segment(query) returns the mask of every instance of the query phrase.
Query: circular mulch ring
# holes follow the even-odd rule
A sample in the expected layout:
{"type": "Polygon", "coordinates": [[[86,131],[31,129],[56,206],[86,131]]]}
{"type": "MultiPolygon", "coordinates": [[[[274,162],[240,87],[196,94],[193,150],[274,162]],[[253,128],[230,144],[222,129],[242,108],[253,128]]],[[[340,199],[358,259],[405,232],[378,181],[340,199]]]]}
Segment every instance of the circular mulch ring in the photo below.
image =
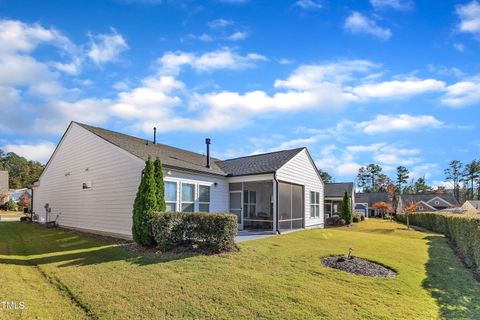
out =
{"type": "Polygon", "coordinates": [[[356,257],[352,257],[348,258],[344,256],[329,256],[321,259],[322,264],[327,267],[338,269],[354,274],[367,276],[377,278],[389,278],[394,277],[398,274],[393,270],[377,263],[360,258],[356,257]]]}

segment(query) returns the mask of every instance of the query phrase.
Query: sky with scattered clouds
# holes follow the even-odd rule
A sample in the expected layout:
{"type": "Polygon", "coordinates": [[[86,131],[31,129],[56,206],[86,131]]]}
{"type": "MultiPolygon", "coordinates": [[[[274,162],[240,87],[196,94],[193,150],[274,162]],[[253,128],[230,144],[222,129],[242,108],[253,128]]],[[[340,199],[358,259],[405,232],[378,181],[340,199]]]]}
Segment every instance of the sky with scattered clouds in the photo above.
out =
{"type": "Polygon", "coordinates": [[[205,136],[211,137],[214,156],[226,158],[303,146],[308,147],[318,167],[331,173],[337,181],[352,181],[359,166],[374,162],[382,165],[387,173],[393,175],[396,166],[405,165],[415,177],[425,176],[432,184],[439,184],[443,177],[443,170],[451,159],[467,161],[480,157],[479,117],[480,113],[480,1],[348,0],[284,0],[278,1],[240,0],[175,1],[171,0],[119,0],[49,1],[0,1],[0,148],[45,163],[71,120],[151,139],[154,126],[158,128],[160,142],[203,153],[205,136]]]}

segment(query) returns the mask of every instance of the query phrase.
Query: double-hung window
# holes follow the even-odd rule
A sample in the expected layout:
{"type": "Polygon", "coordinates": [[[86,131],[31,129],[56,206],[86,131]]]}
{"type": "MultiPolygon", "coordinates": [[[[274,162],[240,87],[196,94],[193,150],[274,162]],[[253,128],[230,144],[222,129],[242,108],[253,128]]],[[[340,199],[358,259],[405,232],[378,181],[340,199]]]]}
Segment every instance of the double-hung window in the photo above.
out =
{"type": "Polygon", "coordinates": [[[194,212],[195,210],[195,184],[183,183],[181,185],[181,211],[184,212],[194,212]]]}
{"type": "Polygon", "coordinates": [[[310,194],[310,214],[312,218],[316,218],[320,217],[320,193],[318,192],[311,191],[310,194]]]}
{"type": "Polygon", "coordinates": [[[199,211],[202,212],[209,212],[210,210],[210,186],[200,185],[199,186],[199,211]]]}
{"type": "Polygon", "coordinates": [[[169,212],[173,212],[177,211],[177,182],[165,181],[165,195],[166,211],[169,212]]]}

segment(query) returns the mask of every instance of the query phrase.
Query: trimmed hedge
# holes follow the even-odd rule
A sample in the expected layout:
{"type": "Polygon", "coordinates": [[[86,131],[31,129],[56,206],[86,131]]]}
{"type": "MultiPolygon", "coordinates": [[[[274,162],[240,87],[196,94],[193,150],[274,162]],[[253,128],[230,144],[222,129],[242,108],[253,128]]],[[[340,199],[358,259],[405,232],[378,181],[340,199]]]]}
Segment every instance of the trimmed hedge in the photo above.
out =
{"type": "Polygon", "coordinates": [[[162,212],[156,214],[151,223],[154,237],[158,247],[162,250],[170,250],[178,246],[195,244],[216,252],[230,251],[235,248],[235,238],[237,234],[237,215],[226,213],[197,213],[175,212],[162,212]]]}
{"type": "MultiPolygon", "coordinates": [[[[409,215],[409,221],[411,225],[417,226],[436,232],[445,234],[448,237],[453,241],[460,252],[464,257],[465,262],[468,267],[474,268],[476,272],[480,272],[480,218],[465,216],[461,216],[457,214],[441,213],[414,213],[409,215]]],[[[404,223],[406,222],[406,215],[397,215],[397,220],[404,223]]]]}

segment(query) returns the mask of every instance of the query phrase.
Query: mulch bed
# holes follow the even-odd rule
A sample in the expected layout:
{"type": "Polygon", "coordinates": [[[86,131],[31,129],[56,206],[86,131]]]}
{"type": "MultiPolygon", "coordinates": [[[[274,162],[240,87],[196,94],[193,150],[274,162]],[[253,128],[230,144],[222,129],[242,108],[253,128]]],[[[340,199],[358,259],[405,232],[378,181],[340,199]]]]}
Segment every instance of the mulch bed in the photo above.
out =
{"type": "Polygon", "coordinates": [[[352,257],[348,258],[344,256],[329,256],[321,259],[321,261],[324,266],[341,270],[354,274],[367,276],[377,278],[389,278],[394,277],[398,274],[391,269],[374,262],[369,261],[361,258],[356,257],[352,257]]]}

